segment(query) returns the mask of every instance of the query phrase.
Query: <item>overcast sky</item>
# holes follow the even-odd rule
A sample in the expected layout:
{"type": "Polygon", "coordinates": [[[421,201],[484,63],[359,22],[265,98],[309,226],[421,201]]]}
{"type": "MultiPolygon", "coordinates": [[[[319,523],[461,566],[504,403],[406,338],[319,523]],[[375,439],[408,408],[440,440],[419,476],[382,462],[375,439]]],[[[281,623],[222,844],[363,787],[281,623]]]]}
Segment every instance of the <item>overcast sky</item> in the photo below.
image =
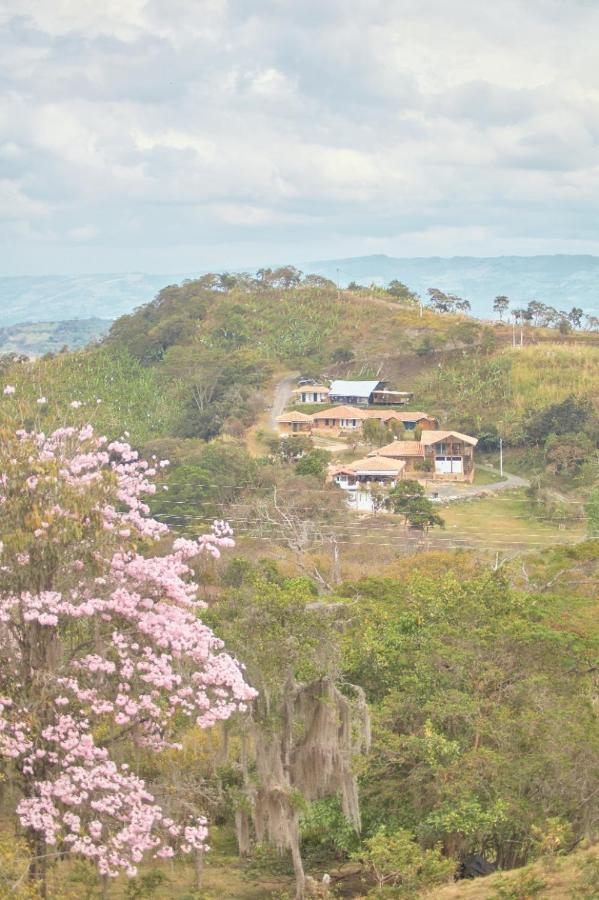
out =
{"type": "Polygon", "coordinates": [[[0,191],[1,274],[128,271],[175,272],[376,253],[404,256],[599,252],[599,2],[586,0],[292,0],[5,0],[1,8],[0,191]]]}

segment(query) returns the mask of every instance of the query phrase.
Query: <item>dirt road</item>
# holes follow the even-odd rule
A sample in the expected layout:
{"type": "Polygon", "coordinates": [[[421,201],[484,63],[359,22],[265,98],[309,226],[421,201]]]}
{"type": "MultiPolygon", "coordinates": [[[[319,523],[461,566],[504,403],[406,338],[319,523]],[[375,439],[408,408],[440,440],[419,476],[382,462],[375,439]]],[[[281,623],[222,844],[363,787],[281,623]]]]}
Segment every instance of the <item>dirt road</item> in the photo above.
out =
{"type": "Polygon", "coordinates": [[[282,414],[294,388],[299,373],[295,372],[288,375],[277,382],[275,386],[272,405],[270,409],[270,427],[273,431],[277,431],[277,417],[282,414]]]}

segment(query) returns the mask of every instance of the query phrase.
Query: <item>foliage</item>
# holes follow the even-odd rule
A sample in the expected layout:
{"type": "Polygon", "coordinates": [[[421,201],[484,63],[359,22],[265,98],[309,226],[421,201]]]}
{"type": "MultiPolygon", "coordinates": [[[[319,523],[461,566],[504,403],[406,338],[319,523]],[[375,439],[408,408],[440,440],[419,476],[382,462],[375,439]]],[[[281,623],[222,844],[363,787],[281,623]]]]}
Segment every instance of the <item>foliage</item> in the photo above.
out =
{"type": "Polygon", "coordinates": [[[494,893],[490,895],[490,900],[530,900],[535,897],[542,896],[546,886],[546,881],[534,872],[530,872],[507,881],[499,886],[494,893]]]}
{"type": "MultiPolygon", "coordinates": [[[[173,843],[186,852],[202,848],[206,833],[205,818],[162,810],[139,777],[113,751],[127,741],[158,752],[172,744],[177,721],[192,717],[204,728],[230,716],[254,696],[234,659],[222,652],[222,642],[197,618],[196,585],[188,581],[188,562],[202,552],[219,555],[219,548],[232,545],[228,528],[221,524],[196,542],[181,540],[164,556],[142,556],[168,529],[149,517],[144,497],[152,492],[155,469],[139,459],[126,442],[96,438],[91,427],[64,427],[51,433],[0,431],[2,521],[0,535],[4,579],[0,596],[0,758],[13,788],[20,794],[15,811],[34,851],[33,875],[44,882],[48,852],[65,851],[93,860],[103,875],[116,875],[122,868],[132,875],[146,852],[157,858],[174,855],[173,843]]],[[[7,394],[2,403],[15,407],[19,398],[7,394]]]]}
{"type": "Polygon", "coordinates": [[[434,505],[425,495],[424,488],[417,481],[409,480],[400,480],[389,493],[388,502],[394,512],[404,516],[405,523],[416,528],[427,528],[435,525],[443,527],[443,519],[435,511],[434,505]]]}
{"type": "Polygon", "coordinates": [[[215,441],[203,446],[187,463],[169,468],[151,502],[152,513],[175,529],[184,526],[186,530],[198,532],[204,529],[208,523],[223,517],[224,511],[250,488],[259,488],[261,469],[241,445],[215,441]]]}
{"type": "Polygon", "coordinates": [[[381,447],[391,442],[394,438],[394,434],[384,423],[377,419],[373,418],[368,418],[363,422],[362,431],[362,435],[365,442],[372,446],[381,447]]]}
{"type": "Polygon", "coordinates": [[[442,858],[439,846],[428,849],[421,848],[410,831],[401,828],[390,832],[382,825],[373,835],[365,840],[361,848],[355,855],[373,875],[379,888],[371,896],[378,896],[383,888],[389,886],[397,889],[391,892],[385,891],[385,896],[406,897],[415,897],[421,891],[451,880],[456,868],[455,860],[442,858]]]}
{"type": "Polygon", "coordinates": [[[524,440],[532,444],[538,444],[547,440],[550,435],[564,436],[569,434],[586,433],[597,429],[597,422],[592,402],[587,398],[570,395],[562,401],[540,409],[529,409],[524,416],[523,425],[524,440]]]}
{"type": "Polygon", "coordinates": [[[298,475],[309,475],[320,479],[324,478],[331,456],[329,451],[318,448],[309,451],[296,463],[295,470],[298,475]]]}
{"type": "Polygon", "coordinates": [[[595,487],[589,496],[584,508],[587,518],[588,533],[590,537],[599,537],[599,487],[595,487]]]}
{"type": "Polygon", "coordinates": [[[566,848],[584,835],[596,835],[599,822],[589,798],[599,779],[593,748],[599,738],[594,710],[593,663],[597,646],[597,632],[589,625],[595,608],[590,594],[577,619],[567,589],[557,598],[544,593],[529,595],[511,590],[501,572],[482,570],[464,574],[465,556],[443,563],[451,571],[441,576],[442,558],[435,557],[434,574],[421,575],[412,559],[400,579],[368,578],[342,589],[352,609],[352,624],[345,637],[347,676],[364,687],[374,710],[373,749],[361,779],[363,816],[367,833],[374,833],[380,825],[409,828],[426,845],[440,841],[446,854],[453,856],[474,852],[495,858],[500,866],[509,868],[535,857],[541,849],[566,848]]]}

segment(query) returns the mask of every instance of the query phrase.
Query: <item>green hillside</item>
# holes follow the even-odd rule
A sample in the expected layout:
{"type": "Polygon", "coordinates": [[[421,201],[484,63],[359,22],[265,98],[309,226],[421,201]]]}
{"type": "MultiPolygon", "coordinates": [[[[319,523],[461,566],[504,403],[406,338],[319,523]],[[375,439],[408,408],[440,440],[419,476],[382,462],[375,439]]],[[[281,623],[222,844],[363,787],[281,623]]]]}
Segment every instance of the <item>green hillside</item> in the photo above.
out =
{"type": "MultiPolygon", "coordinates": [[[[557,896],[566,876],[580,897],[592,897],[598,879],[592,846],[599,839],[596,698],[598,540],[599,350],[590,334],[526,327],[523,348],[511,347],[511,329],[420,307],[406,289],[338,291],[331,283],[285,269],[275,284],[216,275],[164,289],[150,304],[117,321],[100,345],[28,361],[4,360],[0,372],[0,448],[4,470],[14,472],[13,454],[21,452],[24,481],[0,520],[0,539],[32,579],[18,571],[18,592],[37,591],[35,559],[21,552],[24,540],[41,541],[47,528],[57,535],[46,564],[78,551],[81,532],[90,555],[89,597],[102,590],[94,541],[123,541],[126,553],[152,554],[150,541],[130,539],[130,528],[95,530],[89,515],[64,517],[53,491],[47,512],[36,492],[47,459],[35,461],[10,435],[18,427],[47,432],[60,425],[89,423],[109,438],[127,437],[146,459],[169,459],[158,471],[151,512],[177,536],[197,537],[218,517],[231,522],[237,543],[216,559],[194,561],[204,621],[244,665],[248,680],[260,691],[250,723],[243,713],[207,731],[176,715],[170,727],[177,744],[158,752],[138,745],[127,724],[106,741],[171,810],[197,808],[210,819],[212,852],[203,861],[179,854],[171,861],[146,855],[135,877],[101,881],[91,863],[61,852],[48,863],[48,900],[159,898],[289,899],[295,894],[293,861],[299,853],[310,878],[332,877],[318,896],[424,898],[557,896]],[[296,371],[326,378],[372,376],[414,391],[414,406],[437,414],[443,424],[478,436],[477,459],[495,464],[501,436],[506,470],[522,472],[528,480],[503,481],[492,468],[481,468],[470,495],[435,505],[433,527],[413,527],[399,510],[350,512],[343,492],[324,480],[329,459],[348,461],[373,449],[367,441],[303,447],[269,433],[270,408],[277,385],[296,371]],[[507,872],[466,885],[453,879],[470,854],[480,855],[507,872]],[[277,850],[276,831],[261,833],[256,797],[269,799],[260,811],[289,835],[277,850]]],[[[26,877],[32,850],[14,826],[14,799],[8,790],[0,795],[0,892],[7,883],[15,897],[33,899],[26,877]]],[[[39,664],[46,683],[53,678],[56,654],[68,665],[67,647],[105,649],[86,621],[78,622],[39,664]]],[[[434,505],[428,497],[415,495],[421,515],[434,505]]],[[[138,590],[144,599],[162,562],[138,590]]],[[[86,509],[82,485],[74,500],[74,510],[86,509]]],[[[163,536],[155,553],[167,553],[173,537],[163,536]]],[[[71,591],[73,571],[57,574],[71,591]]],[[[196,670],[181,661],[177,677],[196,670]]]]}

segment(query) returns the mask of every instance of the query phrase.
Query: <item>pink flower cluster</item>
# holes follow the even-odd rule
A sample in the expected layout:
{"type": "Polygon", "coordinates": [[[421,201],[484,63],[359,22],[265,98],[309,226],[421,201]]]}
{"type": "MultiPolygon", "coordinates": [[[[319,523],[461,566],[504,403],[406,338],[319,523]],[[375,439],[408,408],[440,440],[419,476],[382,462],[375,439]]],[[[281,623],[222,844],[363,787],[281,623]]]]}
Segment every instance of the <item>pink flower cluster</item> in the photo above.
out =
{"type": "Polygon", "coordinates": [[[216,522],[212,532],[194,541],[175,539],[170,552],[161,556],[143,555],[136,546],[164,536],[167,528],[151,518],[143,496],[153,493],[155,471],[124,441],[109,443],[86,428],[62,428],[49,435],[21,432],[2,451],[0,559],[4,588],[0,590],[0,757],[7,761],[24,795],[16,810],[22,825],[47,843],[95,860],[101,873],[113,876],[123,869],[132,875],[146,852],[162,858],[203,847],[207,832],[205,819],[176,821],[166,816],[141,780],[111,759],[109,750],[125,739],[156,750],[175,746],[176,728],[182,716],[206,728],[244,708],[256,692],[246,684],[241,665],[224,651],[221,640],[197,617],[201,607],[188,563],[201,552],[215,556],[234,543],[227,523],[216,522]],[[30,530],[14,529],[14,520],[30,522],[30,530]],[[93,737],[102,734],[102,745],[93,737]]]}

